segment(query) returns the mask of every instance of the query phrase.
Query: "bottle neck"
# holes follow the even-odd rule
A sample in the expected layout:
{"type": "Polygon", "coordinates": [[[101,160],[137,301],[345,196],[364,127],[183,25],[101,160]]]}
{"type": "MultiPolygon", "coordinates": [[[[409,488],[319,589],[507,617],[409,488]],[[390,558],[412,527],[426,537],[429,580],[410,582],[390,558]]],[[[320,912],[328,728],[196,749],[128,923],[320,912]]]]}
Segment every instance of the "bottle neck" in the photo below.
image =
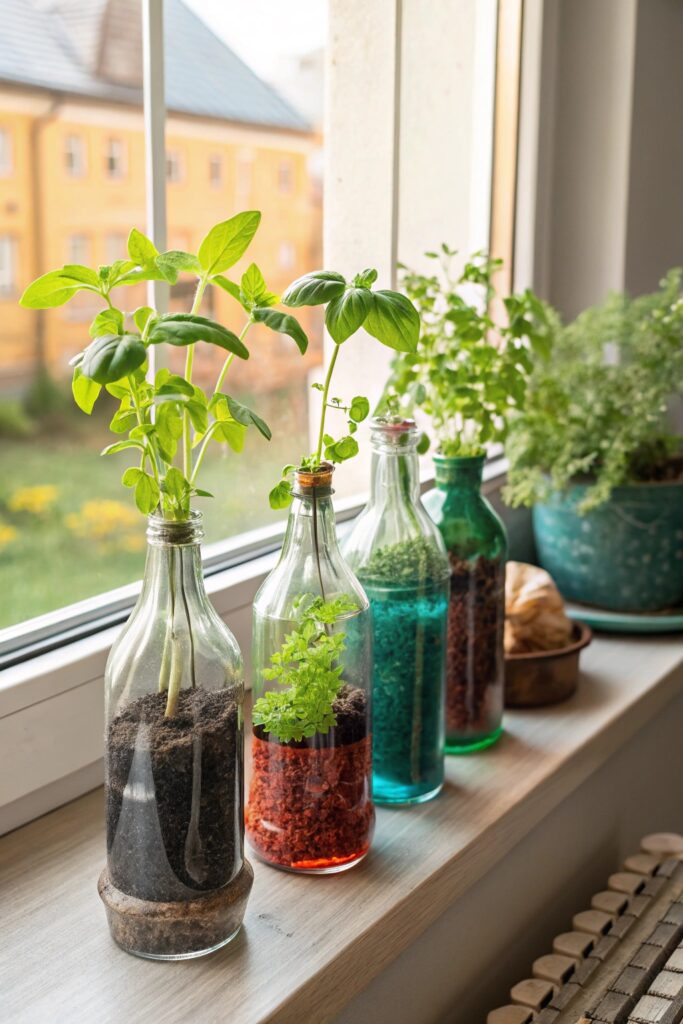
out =
{"type": "Polygon", "coordinates": [[[336,525],[331,493],[320,493],[320,489],[310,488],[299,492],[294,498],[290,512],[283,544],[281,559],[316,557],[316,552],[322,559],[339,554],[336,525]]]}
{"type": "Polygon", "coordinates": [[[420,493],[419,464],[417,453],[414,447],[398,448],[379,445],[373,445],[371,468],[371,487],[370,500],[371,504],[382,505],[397,501],[409,504],[417,504],[420,493]]]}
{"type": "Polygon", "coordinates": [[[439,455],[434,457],[435,473],[435,484],[438,489],[445,491],[455,490],[473,495],[478,495],[481,488],[485,456],[459,457],[447,457],[439,455]]]}
{"type": "Polygon", "coordinates": [[[200,514],[193,513],[188,522],[168,522],[156,516],[150,517],[147,533],[148,545],[143,583],[140,600],[141,605],[155,605],[158,610],[174,610],[177,602],[188,606],[204,606],[209,604],[205,589],[201,557],[201,541],[203,534],[200,514]]]}

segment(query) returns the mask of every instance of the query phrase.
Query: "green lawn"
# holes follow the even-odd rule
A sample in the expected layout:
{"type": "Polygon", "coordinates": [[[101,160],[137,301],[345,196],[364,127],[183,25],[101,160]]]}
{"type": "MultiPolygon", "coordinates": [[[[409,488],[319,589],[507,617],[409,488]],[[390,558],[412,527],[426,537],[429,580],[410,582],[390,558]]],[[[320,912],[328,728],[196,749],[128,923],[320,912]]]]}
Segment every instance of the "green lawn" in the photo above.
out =
{"type": "MultiPolygon", "coordinates": [[[[121,486],[119,477],[131,460],[125,453],[100,459],[98,453],[111,439],[104,422],[83,419],[67,430],[20,440],[0,439],[0,629],[140,578],[144,562],[144,519],[135,509],[131,493],[121,486]],[[53,484],[57,491],[55,499],[42,513],[11,509],[12,497],[20,489],[53,484]],[[96,505],[91,509],[91,525],[86,528],[86,538],[80,535],[85,502],[116,502],[96,505]],[[14,537],[2,543],[3,526],[11,526],[14,537]]],[[[216,498],[196,501],[205,514],[206,543],[274,522],[284,514],[270,511],[267,496],[283,464],[294,461],[307,446],[304,423],[289,422],[269,443],[250,430],[243,454],[236,455],[226,448],[216,449],[205,459],[202,487],[213,492],[216,498]]],[[[274,425],[292,406],[273,401],[270,410],[261,402],[258,410],[274,425]]]]}

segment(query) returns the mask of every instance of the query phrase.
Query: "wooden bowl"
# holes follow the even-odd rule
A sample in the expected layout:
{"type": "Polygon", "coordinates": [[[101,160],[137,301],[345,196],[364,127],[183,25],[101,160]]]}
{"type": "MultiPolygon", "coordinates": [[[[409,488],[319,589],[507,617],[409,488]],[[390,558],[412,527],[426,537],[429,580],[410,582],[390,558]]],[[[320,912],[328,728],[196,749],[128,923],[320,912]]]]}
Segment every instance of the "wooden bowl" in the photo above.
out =
{"type": "Polygon", "coordinates": [[[554,650],[505,655],[505,706],[510,707],[535,707],[554,704],[566,700],[574,694],[578,684],[579,662],[580,651],[592,641],[592,631],[586,623],[574,622],[572,642],[564,648],[554,650]]]}

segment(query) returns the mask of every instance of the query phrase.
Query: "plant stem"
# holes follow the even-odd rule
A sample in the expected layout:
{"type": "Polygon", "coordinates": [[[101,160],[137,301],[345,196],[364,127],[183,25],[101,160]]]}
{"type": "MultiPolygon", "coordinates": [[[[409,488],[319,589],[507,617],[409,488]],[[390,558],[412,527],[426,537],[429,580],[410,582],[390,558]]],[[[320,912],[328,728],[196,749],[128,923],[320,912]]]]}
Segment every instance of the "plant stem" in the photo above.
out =
{"type": "MultiPolygon", "coordinates": [[[[144,416],[140,406],[136,383],[132,375],[128,375],[128,380],[131,390],[131,394],[136,415],[139,427],[144,424],[144,416]]],[[[157,483],[159,483],[159,474],[156,462],[156,454],[151,441],[146,434],[144,438],[144,443],[146,447],[146,454],[149,459],[152,472],[157,483]]]]}
{"type": "MultiPolygon", "coordinates": [[[[183,414],[183,469],[185,477],[189,479],[191,469],[192,453],[191,421],[188,413],[186,410],[183,414]]],[[[199,278],[191,311],[191,315],[197,315],[207,283],[207,279],[203,276],[199,278]]],[[[194,353],[194,344],[190,344],[187,350],[185,370],[185,379],[191,384],[194,353]]]]}
{"type": "Polygon", "coordinates": [[[202,441],[189,482],[194,486],[198,472],[202,462],[209,443],[213,434],[214,429],[218,424],[218,420],[210,425],[202,441]]]}
{"type": "MultiPolygon", "coordinates": [[[[222,386],[227,373],[235,357],[234,353],[230,353],[227,357],[220,372],[215,385],[214,393],[220,392],[222,386]]],[[[253,322],[251,317],[246,323],[239,336],[239,340],[243,341],[247,333],[253,322]]]]}
{"type": "Polygon", "coordinates": [[[332,374],[334,369],[340,346],[335,344],[334,349],[327,372],[324,385],[322,397],[322,408],[317,450],[316,451],[316,467],[320,466],[322,454],[324,433],[326,411],[327,409],[328,397],[332,374]]]}

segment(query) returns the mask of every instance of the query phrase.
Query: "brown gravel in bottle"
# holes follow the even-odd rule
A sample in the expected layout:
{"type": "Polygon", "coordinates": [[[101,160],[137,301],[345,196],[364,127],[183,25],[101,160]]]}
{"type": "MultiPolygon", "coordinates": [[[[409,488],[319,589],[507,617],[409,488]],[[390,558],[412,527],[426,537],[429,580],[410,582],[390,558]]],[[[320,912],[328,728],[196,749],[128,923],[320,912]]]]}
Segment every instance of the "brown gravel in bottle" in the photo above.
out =
{"type": "Polygon", "coordinates": [[[199,893],[225,886],[241,868],[243,856],[241,829],[243,793],[243,768],[240,714],[235,689],[208,691],[200,688],[181,690],[175,715],[165,719],[166,693],[151,693],[128,703],[112,721],[109,730],[106,760],[107,841],[109,875],[114,886],[131,897],[162,902],[195,899],[199,893]]]}
{"type": "Polygon", "coordinates": [[[456,743],[485,736],[498,728],[504,682],[504,657],[503,652],[505,564],[503,560],[480,557],[473,561],[463,560],[450,551],[451,579],[447,640],[446,729],[447,742],[456,743]]]}
{"type": "Polygon", "coordinates": [[[256,853],[266,862],[295,870],[318,870],[331,869],[356,860],[368,850],[372,835],[374,816],[370,787],[371,767],[371,738],[367,732],[366,694],[361,690],[345,687],[335,703],[337,724],[328,734],[297,742],[281,743],[256,728],[252,748],[252,777],[246,815],[246,827],[249,840],[256,853]]]}

